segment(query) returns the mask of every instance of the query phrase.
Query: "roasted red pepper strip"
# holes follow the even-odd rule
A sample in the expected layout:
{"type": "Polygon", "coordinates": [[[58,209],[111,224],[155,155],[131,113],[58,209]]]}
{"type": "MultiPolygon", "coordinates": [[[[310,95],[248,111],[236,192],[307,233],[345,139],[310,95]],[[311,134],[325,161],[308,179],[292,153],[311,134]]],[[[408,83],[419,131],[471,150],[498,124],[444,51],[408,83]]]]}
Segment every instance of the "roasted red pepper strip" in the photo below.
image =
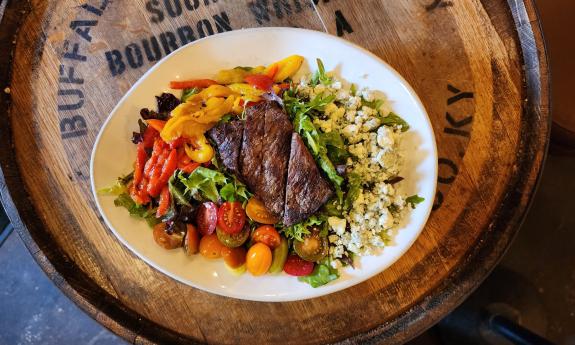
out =
{"type": "Polygon", "coordinates": [[[177,81],[171,81],[170,84],[170,88],[175,89],[197,88],[206,88],[212,85],[214,85],[218,84],[216,81],[208,79],[197,79],[199,80],[177,81]]]}
{"type": "Polygon", "coordinates": [[[156,214],[156,217],[159,218],[165,215],[167,212],[170,206],[170,195],[168,185],[164,186],[160,194],[159,206],[158,206],[156,214]]]}
{"type": "Polygon", "coordinates": [[[192,162],[185,165],[177,167],[182,171],[189,174],[193,172],[196,168],[198,168],[201,164],[196,162],[192,162]]]}
{"type": "Polygon", "coordinates": [[[134,169],[134,184],[137,185],[140,183],[143,177],[143,173],[145,164],[147,159],[147,155],[144,147],[144,143],[140,142],[137,146],[137,156],[134,169]]]}
{"type": "Polygon", "coordinates": [[[150,159],[146,162],[146,164],[144,170],[144,175],[148,177],[149,179],[151,176],[151,172],[155,166],[157,162],[158,158],[160,154],[163,150],[164,142],[160,139],[159,138],[154,142],[153,149],[150,159]]]}
{"type": "Polygon", "coordinates": [[[153,197],[158,196],[162,189],[167,183],[169,179],[174,172],[178,165],[177,154],[177,150],[171,150],[170,152],[164,151],[158,160],[158,162],[153,170],[152,177],[148,186],[147,190],[149,195],[153,197]]]}
{"type": "Polygon", "coordinates": [[[176,149],[183,146],[183,144],[187,142],[187,139],[183,137],[180,137],[168,143],[170,149],[176,149]]]}
{"type": "Polygon", "coordinates": [[[271,89],[274,82],[272,78],[266,75],[249,75],[244,78],[244,79],[248,84],[253,86],[261,90],[267,91],[271,89]]]}

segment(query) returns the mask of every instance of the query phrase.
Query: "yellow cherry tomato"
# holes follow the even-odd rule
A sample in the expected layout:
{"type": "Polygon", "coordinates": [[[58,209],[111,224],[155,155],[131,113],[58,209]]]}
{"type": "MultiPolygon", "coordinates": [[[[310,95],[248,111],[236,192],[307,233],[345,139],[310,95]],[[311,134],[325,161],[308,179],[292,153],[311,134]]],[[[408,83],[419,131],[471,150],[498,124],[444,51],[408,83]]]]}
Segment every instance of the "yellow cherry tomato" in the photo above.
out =
{"type": "Polygon", "coordinates": [[[222,257],[222,250],[226,247],[220,243],[215,233],[210,235],[207,235],[201,238],[199,245],[199,251],[201,255],[207,258],[214,259],[222,257]]]}
{"type": "Polygon", "coordinates": [[[255,276],[259,276],[265,274],[268,270],[271,264],[272,260],[272,253],[270,248],[266,245],[262,243],[256,243],[248,250],[246,258],[246,265],[247,269],[251,274],[255,276]]]}
{"type": "Polygon", "coordinates": [[[246,209],[246,213],[249,218],[261,224],[274,224],[279,222],[279,218],[276,217],[270,212],[266,209],[263,203],[254,197],[252,197],[248,202],[246,209]]]}
{"type": "Polygon", "coordinates": [[[224,247],[222,250],[221,254],[223,258],[226,265],[231,268],[235,269],[239,268],[245,264],[246,260],[246,252],[245,248],[241,247],[234,248],[224,247]]]}

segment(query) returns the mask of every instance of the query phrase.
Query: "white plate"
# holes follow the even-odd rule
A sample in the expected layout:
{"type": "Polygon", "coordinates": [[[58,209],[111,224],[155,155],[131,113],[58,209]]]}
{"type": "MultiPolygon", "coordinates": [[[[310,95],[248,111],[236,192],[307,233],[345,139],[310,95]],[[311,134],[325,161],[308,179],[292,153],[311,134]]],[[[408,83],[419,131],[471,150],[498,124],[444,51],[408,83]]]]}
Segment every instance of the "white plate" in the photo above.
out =
{"type": "Polygon", "coordinates": [[[368,279],[383,271],[407,251],[423,229],[431,210],[435,193],[437,173],[437,154],[433,131],[424,107],[415,92],[397,72],[373,54],[344,40],[320,32],[289,28],[264,28],[234,31],[209,37],[184,46],[160,61],[143,76],[120,101],[104,124],[94,146],[91,162],[92,189],[99,209],[107,225],[123,244],[154,268],[183,283],[216,294],[242,299],[262,301],[291,301],[321,296],[352,286],[368,279]],[[144,107],[155,108],[155,96],[165,91],[169,92],[168,84],[172,79],[209,78],[219,70],[241,66],[265,65],[294,54],[305,56],[307,65],[314,71],[316,58],[322,59],[328,71],[335,70],[342,79],[360,86],[382,91],[392,103],[393,110],[407,120],[411,127],[404,141],[406,163],[402,175],[407,179],[402,183],[406,195],[417,193],[426,199],[409,216],[395,236],[392,245],[385,248],[380,255],[361,258],[359,268],[342,270],[342,276],[329,284],[315,289],[285,274],[256,277],[246,274],[238,277],[229,273],[222,260],[209,260],[197,255],[189,258],[180,250],[167,251],[156,245],[150,229],[145,222],[132,218],[124,208],[114,207],[113,197],[96,195],[96,190],[113,184],[117,177],[131,171],[135,155],[135,146],[130,141],[131,133],[138,129],[139,110],[144,107]]]}

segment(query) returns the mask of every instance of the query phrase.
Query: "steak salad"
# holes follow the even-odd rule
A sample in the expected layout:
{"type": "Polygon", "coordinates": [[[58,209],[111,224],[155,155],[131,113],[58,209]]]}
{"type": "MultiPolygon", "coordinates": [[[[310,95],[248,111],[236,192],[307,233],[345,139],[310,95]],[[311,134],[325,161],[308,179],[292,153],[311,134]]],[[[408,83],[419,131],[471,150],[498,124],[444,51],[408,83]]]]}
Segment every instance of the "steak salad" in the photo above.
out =
{"type": "Polygon", "coordinates": [[[170,82],[170,89],[181,90],[179,98],[168,92],[156,97],[158,109],[141,109],[138,131],[132,134],[132,142],[137,146],[133,172],[118,179],[115,185],[99,192],[116,196],[115,205],[126,208],[132,216],[145,219],[152,228],[153,238],[158,245],[168,250],[182,248],[189,257],[198,253],[209,259],[222,258],[232,273],[241,274],[247,271],[255,276],[285,272],[316,288],[338,278],[340,266],[353,266],[355,255],[372,255],[389,244],[391,231],[398,226],[403,214],[424,200],[416,195],[407,197],[400,193],[402,159],[398,149],[402,134],[410,128],[403,119],[391,111],[387,102],[365,88],[360,90],[354,85],[346,86],[332,74],[327,72],[318,58],[318,72],[294,79],[304,61],[303,57],[295,55],[267,66],[241,67],[219,71],[214,78],[170,82]]]}

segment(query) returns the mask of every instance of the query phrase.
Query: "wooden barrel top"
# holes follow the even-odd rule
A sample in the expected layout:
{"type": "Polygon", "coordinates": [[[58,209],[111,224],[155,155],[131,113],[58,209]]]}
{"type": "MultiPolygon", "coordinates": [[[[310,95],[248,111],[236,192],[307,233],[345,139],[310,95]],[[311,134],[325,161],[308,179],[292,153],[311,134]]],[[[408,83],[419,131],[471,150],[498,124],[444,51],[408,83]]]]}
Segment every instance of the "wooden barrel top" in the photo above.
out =
{"type": "Polygon", "coordinates": [[[532,0],[411,0],[407,1],[281,0],[31,0],[8,0],[0,29],[0,77],[2,84],[0,128],[0,192],[10,218],[35,259],[57,286],[91,316],[132,343],[284,343],[305,344],[335,342],[352,343],[399,343],[410,339],[434,324],[461,302],[494,267],[511,242],[529,206],[544,160],[550,127],[548,66],[537,15],[532,0]],[[293,26],[325,31],[356,43],[372,51],[400,72],[419,94],[430,115],[435,130],[439,153],[438,191],[433,212],[424,231],[408,253],[385,272],[355,287],[317,299],[285,303],[259,303],[220,297],[180,284],[148,266],[120,244],[103,223],[90,193],[89,162],[93,142],[105,118],[129,87],[160,58],[187,42],[219,32],[257,26],[293,26]]]}

